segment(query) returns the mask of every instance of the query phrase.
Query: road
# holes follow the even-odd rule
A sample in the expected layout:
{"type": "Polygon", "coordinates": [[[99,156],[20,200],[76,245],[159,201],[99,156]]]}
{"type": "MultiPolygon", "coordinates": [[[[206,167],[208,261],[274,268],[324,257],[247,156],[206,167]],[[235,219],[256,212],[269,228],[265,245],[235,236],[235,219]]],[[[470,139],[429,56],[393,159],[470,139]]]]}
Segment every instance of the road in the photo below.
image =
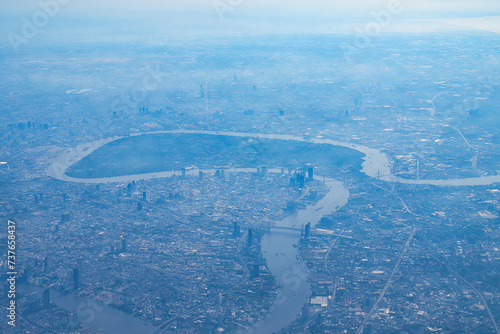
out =
{"type": "Polygon", "coordinates": [[[337,241],[341,236],[344,230],[345,229],[342,229],[338,236],[335,238],[325,255],[324,260],[324,265],[325,269],[329,272],[332,277],[334,276],[330,269],[328,268],[328,264],[327,262],[329,254],[335,245],[337,241]]]}
{"type": "Polygon", "coordinates": [[[493,152],[488,152],[475,147],[469,143],[469,142],[463,134],[459,129],[455,127],[441,119],[440,119],[435,116],[435,112],[436,108],[434,104],[434,100],[439,96],[455,88],[453,85],[452,87],[435,95],[429,103],[431,103],[432,107],[431,112],[431,117],[437,121],[457,131],[464,141],[467,146],[472,149],[476,152],[482,152],[492,154],[497,154],[493,152]]]}
{"type": "Polygon", "coordinates": [[[433,258],[439,262],[458,278],[461,280],[472,289],[473,289],[476,294],[478,295],[485,307],[495,329],[497,334],[500,334],[500,332],[499,328],[491,311],[484,297],[475,287],[456,272],[443,262],[439,260],[436,256],[432,255],[431,255],[433,258]]]}
{"type": "Polygon", "coordinates": [[[400,254],[398,259],[387,281],[378,298],[364,319],[360,326],[356,332],[356,334],[362,334],[364,327],[371,317],[377,308],[380,302],[383,298],[395,274],[398,270],[403,257],[410,245],[415,233],[417,228],[415,226],[411,232],[409,237],[405,244],[403,249],[400,254]]]}
{"type": "Polygon", "coordinates": [[[419,216],[418,215],[412,212],[406,204],[402,198],[395,193],[380,186],[376,184],[372,183],[371,183],[372,185],[381,189],[387,192],[388,192],[396,197],[400,200],[403,205],[403,206],[407,212],[415,216],[419,216]]]}

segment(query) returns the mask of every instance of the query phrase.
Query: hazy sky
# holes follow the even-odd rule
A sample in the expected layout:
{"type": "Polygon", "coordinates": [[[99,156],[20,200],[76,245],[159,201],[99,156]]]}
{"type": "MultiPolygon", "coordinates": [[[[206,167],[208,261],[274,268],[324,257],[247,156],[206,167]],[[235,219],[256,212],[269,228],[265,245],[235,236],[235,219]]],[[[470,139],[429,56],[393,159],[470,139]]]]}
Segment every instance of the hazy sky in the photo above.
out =
{"type": "MultiPolygon", "coordinates": [[[[500,15],[500,1],[494,0],[365,0],[275,0],[146,0],[64,0],[66,12],[81,13],[87,13],[97,15],[111,15],[121,12],[161,11],[166,10],[191,10],[213,12],[217,4],[221,6],[226,5],[236,10],[273,14],[296,12],[301,13],[312,13],[335,16],[341,13],[349,13],[357,17],[364,17],[372,10],[380,10],[386,8],[391,1],[400,2],[407,16],[417,15],[421,17],[439,15],[447,16],[500,15]]],[[[40,1],[44,2],[57,1],[55,0],[3,0],[0,4],[3,13],[16,14],[36,10],[40,1]]]]}
{"type": "Polygon", "coordinates": [[[377,13],[387,12],[390,5],[396,3],[399,10],[390,17],[391,24],[384,27],[383,31],[409,31],[414,32],[461,26],[465,26],[489,31],[500,32],[500,0],[335,0],[327,1],[311,0],[119,0],[0,0],[0,46],[5,43],[9,44],[8,33],[21,34],[26,21],[33,22],[33,18],[42,11],[43,3],[61,3],[55,12],[37,33],[36,40],[44,41],[68,38],[75,41],[113,40],[120,36],[126,38],[132,37],[153,39],[166,37],[171,38],[189,34],[227,34],[311,32],[316,33],[353,33],[356,27],[363,29],[364,25],[376,20],[377,13]],[[414,20],[402,23],[406,19],[414,20]]]}

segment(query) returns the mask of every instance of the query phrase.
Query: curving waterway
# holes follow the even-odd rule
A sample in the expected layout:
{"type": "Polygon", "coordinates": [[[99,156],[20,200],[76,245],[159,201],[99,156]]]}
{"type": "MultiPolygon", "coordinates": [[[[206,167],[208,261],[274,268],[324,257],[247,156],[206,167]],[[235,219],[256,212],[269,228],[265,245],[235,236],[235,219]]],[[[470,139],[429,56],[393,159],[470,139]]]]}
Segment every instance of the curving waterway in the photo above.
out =
{"type": "MultiPolygon", "coordinates": [[[[278,297],[265,320],[244,331],[248,333],[270,334],[276,332],[292,323],[298,316],[303,306],[308,300],[311,294],[307,271],[304,263],[301,259],[297,245],[301,237],[300,229],[306,224],[310,222],[312,227],[318,223],[322,217],[338,210],[346,204],[350,195],[346,187],[339,181],[326,177],[314,177],[324,182],[328,188],[327,194],[316,203],[296,212],[279,222],[262,237],[262,253],[271,272],[275,277],[279,286],[278,297]],[[284,230],[279,227],[294,228],[298,230],[284,230]]],[[[151,134],[200,134],[286,140],[298,141],[347,147],[365,154],[361,172],[373,178],[389,182],[396,182],[408,184],[425,184],[441,186],[467,186],[486,185],[500,182],[500,175],[473,178],[433,180],[425,180],[405,179],[392,174],[389,160],[386,154],[379,150],[360,145],[328,139],[321,139],[317,138],[307,139],[299,136],[217,131],[176,130],[174,131],[162,131],[134,134],[129,136],[137,136],[151,134]]],[[[76,178],[66,175],[67,168],[89,155],[98,148],[118,139],[127,138],[123,136],[117,136],[83,144],[62,154],[48,169],[47,174],[52,177],[64,181],[90,183],[129,182],[134,180],[158,178],[181,174],[180,170],[100,178],[76,178]]],[[[254,172],[256,168],[231,168],[225,172],[254,172]]],[[[185,172],[196,176],[199,170],[195,169],[185,172]]],[[[215,172],[215,170],[203,170],[207,172],[215,172]]],[[[278,172],[274,168],[268,172],[278,172]]]]}

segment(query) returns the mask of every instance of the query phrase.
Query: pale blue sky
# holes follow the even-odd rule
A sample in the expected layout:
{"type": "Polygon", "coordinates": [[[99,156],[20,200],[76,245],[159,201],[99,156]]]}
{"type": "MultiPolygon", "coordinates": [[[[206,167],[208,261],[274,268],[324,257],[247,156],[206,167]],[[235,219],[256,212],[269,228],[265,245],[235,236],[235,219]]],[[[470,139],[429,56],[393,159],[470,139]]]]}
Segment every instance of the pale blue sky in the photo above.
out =
{"type": "MultiPolygon", "coordinates": [[[[483,0],[479,1],[469,0],[348,0],[332,0],[328,1],[322,0],[174,0],[76,0],[63,0],[69,4],[64,5],[66,12],[81,13],[90,13],[98,15],[111,15],[123,11],[131,12],[144,11],[158,11],[178,9],[183,10],[214,11],[214,3],[218,1],[228,4],[236,9],[262,13],[266,12],[274,14],[296,12],[319,13],[334,16],[348,13],[356,17],[363,17],[372,10],[379,10],[387,7],[390,1],[399,1],[408,16],[423,16],[440,14],[446,16],[452,15],[457,16],[486,15],[500,15],[500,0],[483,0]],[[114,9],[110,13],[108,9],[114,9]]],[[[21,1],[9,0],[4,0],[0,4],[3,13],[20,13],[34,10],[38,7],[39,0],[25,0],[21,1]]],[[[46,2],[55,0],[40,0],[46,2]]]]}
{"type": "Polygon", "coordinates": [[[2,0],[0,4],[0,44],[9,43],[8,33],[21,34],[25,20],[33,21],[33,17],[42,10],[39,3],[65,2],[40,30],[35,39],[41,43],[46,39],[53,41],[68,39],[72,41],[103,40],[115,40],[119,37],[143,39],[181,38],[185,35],[224,35],[266,33],[342,33],[353,34],[358,28],[363,29],[364,25],[375,20],[374,14],[387,10],[393,2],[399,3],[400,11],[391,16],[391,24],[384,27],[382,31],[414,32],[453,29],[466,27],[500,33],[500,0],[385,0],[237,0],[36,0],[2,0]],[[228,10],[222,13],[217,12],[217,4],[222,9],[225,3],[228,10]]]}

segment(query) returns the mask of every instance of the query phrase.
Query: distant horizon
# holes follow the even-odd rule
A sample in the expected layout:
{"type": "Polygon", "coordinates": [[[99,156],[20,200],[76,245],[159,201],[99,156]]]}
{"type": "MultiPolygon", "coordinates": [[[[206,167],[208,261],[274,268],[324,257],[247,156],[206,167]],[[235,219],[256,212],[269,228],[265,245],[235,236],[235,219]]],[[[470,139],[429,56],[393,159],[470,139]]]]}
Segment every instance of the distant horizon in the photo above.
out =
{"type": "Polygon", "coordinates": [[[376,34],[388,32],[435,32],[462,29],[477,29],[500,34],[500,20],[494,18],[500,15],[500,2],[492,0],[483,1],[479,3],[469,0],[458,3],[450,0],[431,1],[399,0],[353,0],[349,2],[312,0],[307,2],[295,0],[288,1],[280,0],[271,1],[257,0],[187,0],[182,2],[167,0],[125,1],[111,0],[106,2],[91,0],[84,3],[70,0],[28,0],[21,2],[4,2],[0,4],[0,45],[24,44],[34,38],[27,36],[30,30],[36,30],[36,38],[40,43],[51,44],[66,38],[68,42],[83,41],[100,41],[114,36],[128,38],[171,38],[185,36],[220,36],[285,33],[339,33],[356,35],[357,31],[372,27],[376,29],[376,34]],[[40,20],[33,29],[26,26],[33,24],[35,19],[40,20]]]}
{"type": "Polygon", "coordinates": [[[500,33],[500,3],[496,1],[485,1],[478,5],[470,1],[452,5],[450,1],[432,1],[398,0],[378,1],[355,0],[346,5],[336,2],[314,1],[304,4],[299,1],[285,2],[281,0],[272,2],[236,0],[189,0],[181,4],[171,1],[149,0],[145,2],[131,1],[120,2],[114,1],[103,3],[92,1],[84,3],[68,0],[30,0],[22,4],[11,2],[0,4],[0,47],[18,52],[22,45],[29,44],[35,49],[37,45],[50,46],[62,46],[77,43],[110,43],[123,42],[134,43],[147,42],[157,44],[189,38],[220,37],[283,34],[347,34],[357,38],[361,33],[371,37],[391,33],[425,33],[475,31],[500,33]]]}
{"type": "Polygon", "coordinates": [[[495,14],[500,15],[500,3],[495,0],[486,0],[479,2],[468,0],[458,2],[450,0],[352,0],[348,3],[337,1],[311,0],[306,2],[297,0],[275,0],[271,1],[261,0],[185,0],[181,2],[172,0],[111,0],[105,1],[89,0],[84,3],[70,0],[27,0],[22,3],[14,2],[5,2],[0,5],[3,13],[36,9],[42,3],[48,4],[56,1],[67,8],[67,11],[76,11],[80,13],[101,14],[106,16],[113,15],[119,12],[118,7],[124,11],[133,11],[134,15],[137,11],[154,12],[164,10],[203,11],[213,9],[216,5],[237,7],[242,11],[254,11],[272,13],[288,13],[292,12],[303,13],[307,12],[325,14],[325,10],[345,14],[349,12],[363,16],[362,12],[380,9],[392,4],[399,4],[410,12],[417,13],[425,16],[425,13],[439,13],[454,16],[473,13],[477,16],[484,16],[495,14]],[[115,12],[99,12],[99,10],[112,8],[115,12]]]}

